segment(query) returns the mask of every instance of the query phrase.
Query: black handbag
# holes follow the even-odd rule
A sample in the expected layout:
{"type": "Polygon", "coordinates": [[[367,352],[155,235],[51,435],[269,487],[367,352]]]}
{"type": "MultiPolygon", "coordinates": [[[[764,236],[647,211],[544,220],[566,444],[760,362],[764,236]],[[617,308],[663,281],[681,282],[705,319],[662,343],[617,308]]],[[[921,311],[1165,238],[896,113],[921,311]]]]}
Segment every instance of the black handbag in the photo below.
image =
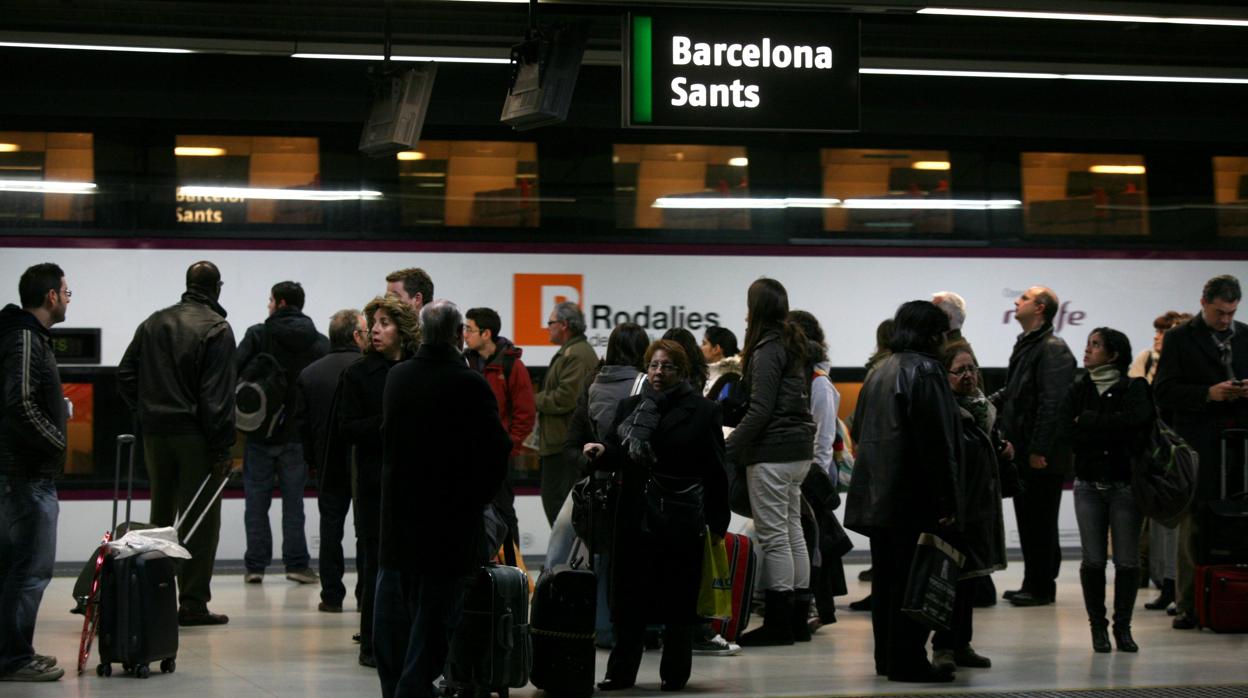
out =
{"type": "Polygon", "coordinates": [[[652,535],[684,537],[700,537],[705,529],[705,519],[703,507],[704,489],[701,479],[666,476],[652,472],[645,483],[643,496],[644,506],[641,530],[652,535]]]}
{"type": "Polygon", "coordinates": [[[965,561],[965,556],[943,539],[931,533],[921,533],[919,538],[906,586],[901,610],[917,622],[933,630],[949,630],[952,620],[959,572],[965,561]]]}
{"type": "Polygon", "coordinates": [[[618,490],[613,474],[602,471],[596,471],[590,476],[582,479],[575,483],[572,489],[572,525],[575,533],[593,553],[609,553],[618,490]]]}

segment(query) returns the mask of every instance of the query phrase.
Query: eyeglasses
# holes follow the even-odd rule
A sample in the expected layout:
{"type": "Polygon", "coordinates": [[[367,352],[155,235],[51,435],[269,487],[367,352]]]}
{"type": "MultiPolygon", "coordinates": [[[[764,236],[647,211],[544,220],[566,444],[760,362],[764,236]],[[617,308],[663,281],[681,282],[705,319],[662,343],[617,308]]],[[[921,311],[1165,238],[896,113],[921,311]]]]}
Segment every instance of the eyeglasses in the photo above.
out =
{"type": "Polygon", "coordinates": [[[556,319],[557,320],[550,320],[547,322],[547,326],[550,327],[564,321],[560,320],[556,319]]]}
{"type": "Polygon", "coordinates": [[[72,298],[72,291],[68,289],[65,289],[63,293],[64,297],[68,298],[72,298]]]}
{"type": "Polygon", "coordinates": [[[974,374],[978,369],[978,367],[974,365],[970,365],[954,371],[949,371],[950,374],[959,377],[959,378],[974,374]]]}
{"type": "Polygon", "coordinates": [[[481,330],[477,328],[468,327],[464,327],[463,332],[465,334],[469,334],[473,333],[480,334],[481,330]]]}
{"type": "Polygon", "coordinates": [[[648,364],[648,371],[658,371],[668,373],[676,372],[678,368],[675,364],[667,362],[652,362],[648,364]]]}

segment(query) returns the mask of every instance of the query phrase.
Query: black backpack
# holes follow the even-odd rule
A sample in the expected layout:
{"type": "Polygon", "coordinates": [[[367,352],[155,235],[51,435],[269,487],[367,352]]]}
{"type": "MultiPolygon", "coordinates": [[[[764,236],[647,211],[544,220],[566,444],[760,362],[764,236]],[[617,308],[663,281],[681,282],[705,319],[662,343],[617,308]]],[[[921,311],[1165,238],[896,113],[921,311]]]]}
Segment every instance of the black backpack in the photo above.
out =
{"type": "Polygon", "coordinates": [[[1199,460],[1198,454],[1185,440],[1158,416],[1151,427],[1146,444],[1132,459],[1131,485],[1136,502],[1142,513],[1168,527],[1174,527],[1189,509],[1196,495],[1199,460]]]}
{"type": "Polygon", "coordinates": [[[271,330],[266,327],[261,352],[251,359],[240,373],[236,387],[236,402],[235,417],[237,430],[264,438],[270,437],[284,424],[286,413],[286,401],[289,385],[287,372],[272,350],[271,330]]]}

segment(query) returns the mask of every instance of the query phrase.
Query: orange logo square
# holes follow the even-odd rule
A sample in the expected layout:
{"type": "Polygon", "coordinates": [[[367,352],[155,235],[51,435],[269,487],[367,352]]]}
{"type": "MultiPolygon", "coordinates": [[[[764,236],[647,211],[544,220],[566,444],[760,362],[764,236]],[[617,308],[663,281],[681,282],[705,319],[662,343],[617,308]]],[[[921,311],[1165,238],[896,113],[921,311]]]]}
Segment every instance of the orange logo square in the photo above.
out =
{"type": "Polygon", "coordinates": [[[582,305],[583,274],[514,274],[514,342],[518,345],[546,345],[550,343],[547,328],[547,321],[551,312],[559,303],[570,301],[582,305]]]}

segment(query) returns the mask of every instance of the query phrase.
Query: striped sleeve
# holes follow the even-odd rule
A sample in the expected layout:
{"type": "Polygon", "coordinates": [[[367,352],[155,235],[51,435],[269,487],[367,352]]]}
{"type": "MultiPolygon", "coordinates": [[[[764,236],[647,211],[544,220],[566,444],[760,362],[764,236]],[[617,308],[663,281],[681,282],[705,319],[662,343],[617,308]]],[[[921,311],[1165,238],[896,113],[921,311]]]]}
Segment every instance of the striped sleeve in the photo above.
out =
{"type": "Polygon", "coordinates": [[[48,452],[63,452],[66,448],[65,434],[36,402],[39,385],[39,377],[34,362],[33,333],[28,330],[20,331],[20,351],[18,357],[17,376],[10,372],[8,375],[15,380],[16,385],[10,385],[5,399],[9,404],[9,413],[17,417],[22,427],[19,431],[27,436],[35,445],[48,452]]]}

